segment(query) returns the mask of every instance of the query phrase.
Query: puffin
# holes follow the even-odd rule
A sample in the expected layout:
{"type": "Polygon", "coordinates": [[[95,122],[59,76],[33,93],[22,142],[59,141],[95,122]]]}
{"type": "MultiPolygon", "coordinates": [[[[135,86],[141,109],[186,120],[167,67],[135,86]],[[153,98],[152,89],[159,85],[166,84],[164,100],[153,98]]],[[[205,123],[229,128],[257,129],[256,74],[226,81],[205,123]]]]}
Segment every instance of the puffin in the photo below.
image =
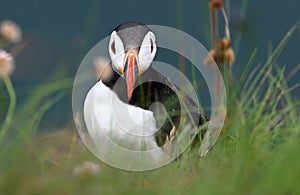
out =
{"type": "Polygon", "coordinates": [[[155,33],[146,25],[138,22],[128,22],[119,25],[112,31],[108,45],[108,50],[110,58],[108,66],[113,70],[111,76],[107,79],[100,79],[91,87],[86,96],[84,103],[84,117],[85,123],[90,135],[104,150],[109,151],[109,143],[104,141],[104,137],[109,138],[113,143],[129,150],[144,151],[151,150],[155,151],[152,155],[150,160],[160,161],[164,156],[165,145],[174,140],[179,132],[181,123],[188,123],[188,128],[198,128],[209,120],[203,113],[200,113],[196,102],[186,94],[181,94],[180,89],[167,77],[152,67],[152,63],[155,57],[157,50],[155,33]],[[188,114],[182,114],[185,109],[188,108],[188,114]]]}

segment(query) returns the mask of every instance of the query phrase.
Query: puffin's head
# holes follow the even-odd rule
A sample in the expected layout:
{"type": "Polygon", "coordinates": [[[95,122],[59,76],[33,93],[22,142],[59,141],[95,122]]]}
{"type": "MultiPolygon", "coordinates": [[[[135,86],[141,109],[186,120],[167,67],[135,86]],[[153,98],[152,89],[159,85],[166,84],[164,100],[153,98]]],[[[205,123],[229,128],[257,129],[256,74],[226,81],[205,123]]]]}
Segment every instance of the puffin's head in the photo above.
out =
{"type": "Polygon", "coordinates": [[[157,50],[154,33],[145,24],[139,23],[123,23],[114,29],[111,35],[109,43],[109,52],[112,64],[113,69],[124,78],[126,79],[128,99],[130,100],[131,98],[135,82],[138,76],[140,76],[143,72],[149,68],[153,60],[157,50]]]}

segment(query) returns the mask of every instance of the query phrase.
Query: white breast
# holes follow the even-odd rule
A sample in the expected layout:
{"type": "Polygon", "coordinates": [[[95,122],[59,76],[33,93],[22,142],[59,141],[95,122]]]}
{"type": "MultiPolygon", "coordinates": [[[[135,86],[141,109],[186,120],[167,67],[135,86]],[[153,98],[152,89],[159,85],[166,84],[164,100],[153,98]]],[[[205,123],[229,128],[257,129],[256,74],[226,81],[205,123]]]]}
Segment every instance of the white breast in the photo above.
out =
{"type": "Polygon", "coordinates": [[[152,112],[141,108],[126,104],[119,99],[117,95],[100,81],[91,88],[86,97],[84,105],[84,117],[89,134],[100,152],[104,154],[110,151],[112,145],[118,145],[123,148],[136,151],[154,151],[149,153],[150,158],[148,160],[162,161],[163,155],[163,150],[157,146],[154,136],[154,134],[157,130],[155,120],[152,112]]]}

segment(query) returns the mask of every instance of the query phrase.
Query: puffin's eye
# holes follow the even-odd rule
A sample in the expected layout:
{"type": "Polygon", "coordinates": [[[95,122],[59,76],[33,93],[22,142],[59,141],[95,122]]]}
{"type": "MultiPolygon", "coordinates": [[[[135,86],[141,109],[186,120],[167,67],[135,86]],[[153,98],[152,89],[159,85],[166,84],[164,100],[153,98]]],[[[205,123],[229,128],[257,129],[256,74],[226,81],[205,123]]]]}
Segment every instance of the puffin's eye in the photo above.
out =
{"type": "Polygon", "coordinates": [[[113,41],[111,45],[111,49],[114,54],[116,54],[115,41],[113,41]]]}
{"type": "Polygon", "coordinates": [[[152,39],[150,37],[151,49],[151,54],[153,52],[153,48],[154,48],[152,39]]]}

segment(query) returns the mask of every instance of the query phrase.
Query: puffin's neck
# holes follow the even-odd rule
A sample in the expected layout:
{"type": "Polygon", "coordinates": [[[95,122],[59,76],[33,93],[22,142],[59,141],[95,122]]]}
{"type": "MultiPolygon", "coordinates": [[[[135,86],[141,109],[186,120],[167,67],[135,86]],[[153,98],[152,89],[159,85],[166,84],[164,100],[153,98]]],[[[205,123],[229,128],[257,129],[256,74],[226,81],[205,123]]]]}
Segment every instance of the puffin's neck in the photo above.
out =
{"type": "Polygon", "coordinates": [[[112,90],[113,90],[114,87],[116,83],[120,77],[120,75],[113,70],[113,74],[110,78],[106,80],[102,80],[103,83],[112,90]]]}
{"type": "MultiPolygon", "coordinates": [[[[131,101],[128,101],[127,91],[127,87],[126,82],[124,78],[119,78],[121,77],[117,72],[113,71],[113,74],[111,78],[107,80],[103,80],[102,82],[108,87],[116,93],[121,101],[134,105],[135,104],[131,101]]],[[[144,72],[142,76],[146,78],[146,80],[150,80],[152,79],[147,77],[152,74],[148,74],[154,70],[152,68],[150,64],[150,67],[144,72]]],[[[136,85],[140,85],[138,83],[139,77],[136,82],[136,85]]]]}

